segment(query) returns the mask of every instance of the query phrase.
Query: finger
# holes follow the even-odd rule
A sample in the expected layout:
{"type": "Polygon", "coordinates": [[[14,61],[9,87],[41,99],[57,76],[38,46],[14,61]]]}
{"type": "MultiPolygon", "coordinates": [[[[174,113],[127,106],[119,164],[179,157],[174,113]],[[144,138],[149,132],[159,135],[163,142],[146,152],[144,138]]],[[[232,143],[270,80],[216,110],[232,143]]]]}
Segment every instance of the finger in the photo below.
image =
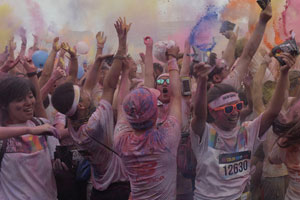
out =
{"type": "Polygon", "coordinates": [[[62,164],[62,168],[66,171],[70,170],[69,169],[65,163],[64,162],[60,163],[62,164]]]}

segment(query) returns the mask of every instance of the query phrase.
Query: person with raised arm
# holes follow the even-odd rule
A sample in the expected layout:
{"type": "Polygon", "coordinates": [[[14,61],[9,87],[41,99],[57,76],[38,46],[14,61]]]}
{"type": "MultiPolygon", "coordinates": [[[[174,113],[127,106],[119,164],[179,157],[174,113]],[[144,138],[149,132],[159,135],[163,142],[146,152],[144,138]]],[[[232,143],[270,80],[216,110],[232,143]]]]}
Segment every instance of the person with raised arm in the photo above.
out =
{"type": "Polygon", "coordinates": [[[76,144],[84,153],[90,162],[92,178],[93,188],[91,196],[91,200],[104,199],[114,199],[127,200],[130,192],[130,187],[125,169],[120,158],[113,149],[113,139],[114,123],[112,106],[113,96],[115,91],[126,54],[126,48],[127,34],[130,29],[131,24],[126,24],[126,19],[119,18],[114,25],[117,32],[119,40],[119,48],[114,58],[112,66],[107,75],[104,81],[104,85],[103,94],[98,107],[94,107],[91,93],[93,88],[98,80],[97,73],[103,61],[108,56],[101,56],[97,57],[95,64],[87,76],[87,79],[82,89],[70,82],[67,82],[57,87],[52,96],[52,102],[55,108],[61,113],[67,115],[69,133],[76,144]]]}
{"type": "Polygon", "coordinates": [[[3,128],[9,127],[6,133],[2,135],[2,143],[0,164],[0,196],[4,199],[30,199],[37,200],[42,199],[49,200],[53,200],[57,199],[57,193],[52,166],[50,153],[46,134],[55,135],[55,129],[48,125],[39,126],[50,122],[44,118],[46,115],[42,102],[36,75],[36,68],[26,60],[23,60],[22,63],[27,72],[28,79],[17,77],[5,77],[0,82],[0,101],[2,118],[1,121],[3,128]],[[40,134],[42,130],[50,131],[41,135],[35,135],[39,132],[40,134]],[[22,127],[24,132],[19,132],[22,127]]]}
{"type": "Polygon", "coordinates": [[[281,74],[274,94],[269,106],[261,115],[250,122],[245,122],[239,126],[238,123],[240,116],[240,112],[243,107],[243,103],[238,96],[238,94],[232,86],[225,84],[217,84],[207,92],[207,73],[210,68],[203,63],[197,65],[196,71],[198,76],[197,80],[198,84],[195,100],[194,115],[191,125],[191,131],[192,147],[197,160],[196,179],[196,188],[194,194],[194,199],[240,199],[249,199],[250,164],[251,157],[253,153],[265,138],[265,133],[270,127],[278,115],[285,100],[283,92],[287,89],[288,74],[289,68],[295,64],[295,58],[289,54],[285,53],[280,55],[287,64],[281,68],[281,74]]]}
{"type": "Polygon", "coordinates": [[[51,76],[54,68],[54,64],[57,52],[60,50],[61,46],[59,44],[59,38],[57,37],[53,39],[52,49],[44,65],[42,73],[39,79],[39,85],[41,89],[47,82],[51,76]]]}
{"type": "MultiPolygon", "coordinates": [[[[131,186],[131,199],[136,199],[140,200],[147,199],[158,199],[167,200],[176,198],[176,160],[177,150],[180,138],[181,110],[181,103],[180,82],[179,71],[175,57],[175,53],[179,51],[179,47],[175,46],[168,49],[168,69],[170,76],[170,111],[165,121],[158,127],[156,126],[158,114],[157,99],[160,92],[152,88],[142,87],[132,90],[128,95],[129,89],[129,83],[128,78],[122,77],[122,81],[120,85],[119,94],[119,114],[114,137],[115,143],[114,145],[117,152],[120,156],[127,170],[131,186]]],[[[123,74],[129,76],[129,71],[123,74]]]]}

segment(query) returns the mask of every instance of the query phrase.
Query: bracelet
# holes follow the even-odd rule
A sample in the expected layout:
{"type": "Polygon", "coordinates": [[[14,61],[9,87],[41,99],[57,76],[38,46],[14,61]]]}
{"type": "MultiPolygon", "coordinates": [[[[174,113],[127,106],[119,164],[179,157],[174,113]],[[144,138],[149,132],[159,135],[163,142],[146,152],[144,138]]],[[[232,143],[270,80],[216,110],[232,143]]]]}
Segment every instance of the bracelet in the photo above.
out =
{"type": "Polygon", "coordinates": [[[34,72],[27,73],[27,77],[32,77],[38,74],[37,73],[36,71],[34,72]]]}
{"type": "Polygon", "coordinates": [[[117,55],[116,56],[115,54],[114,59],[124,60],[125,58],[125,56],[117,55]]]}

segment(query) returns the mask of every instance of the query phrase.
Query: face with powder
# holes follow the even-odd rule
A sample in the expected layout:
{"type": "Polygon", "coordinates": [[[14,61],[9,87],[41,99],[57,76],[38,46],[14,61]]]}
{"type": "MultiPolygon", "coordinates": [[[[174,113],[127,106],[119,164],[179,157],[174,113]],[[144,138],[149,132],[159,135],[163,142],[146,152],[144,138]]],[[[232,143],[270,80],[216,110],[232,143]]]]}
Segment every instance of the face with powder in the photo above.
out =
{"type": "Polygon", "coordinates": [[[210,114],[214,119],[214,124],[216,125],[223,130],[228,131],[230,131],[235,128],[239,120],[240,115],[240,111],[241,111],[243,107],[243,103],[239,98],[237,93],[233,92],[229,93],[227,93],[223,95],[209,103],[209,110],[210,114]]]}

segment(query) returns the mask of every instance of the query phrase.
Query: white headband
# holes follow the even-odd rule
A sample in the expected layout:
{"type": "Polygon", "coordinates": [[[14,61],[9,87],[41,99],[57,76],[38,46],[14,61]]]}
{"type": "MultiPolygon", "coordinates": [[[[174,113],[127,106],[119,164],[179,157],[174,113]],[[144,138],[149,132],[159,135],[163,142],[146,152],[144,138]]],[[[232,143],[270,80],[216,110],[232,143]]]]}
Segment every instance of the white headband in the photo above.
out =
{"type": "Polygon", "coordinates": [[[231,93],[227,93],[221,96],[215,100],[209,103],[209,107],[213,109],[215,109],[216,108],[224,105],[230,103],[237,101],[239,101],[240,100],[238,94],[234,92],[229,92],[231,93]]]}
{"type": "Polygon", "coordinates": [[[72,106],[69,111],[64,115],[68,116],[69,116],[69,117],[74,115],[77,109],[77,106],[79,102],[80,96],[80,90],[79,86],[75,85],[73,85],[74,91],[74,98],[72,106]]]}

